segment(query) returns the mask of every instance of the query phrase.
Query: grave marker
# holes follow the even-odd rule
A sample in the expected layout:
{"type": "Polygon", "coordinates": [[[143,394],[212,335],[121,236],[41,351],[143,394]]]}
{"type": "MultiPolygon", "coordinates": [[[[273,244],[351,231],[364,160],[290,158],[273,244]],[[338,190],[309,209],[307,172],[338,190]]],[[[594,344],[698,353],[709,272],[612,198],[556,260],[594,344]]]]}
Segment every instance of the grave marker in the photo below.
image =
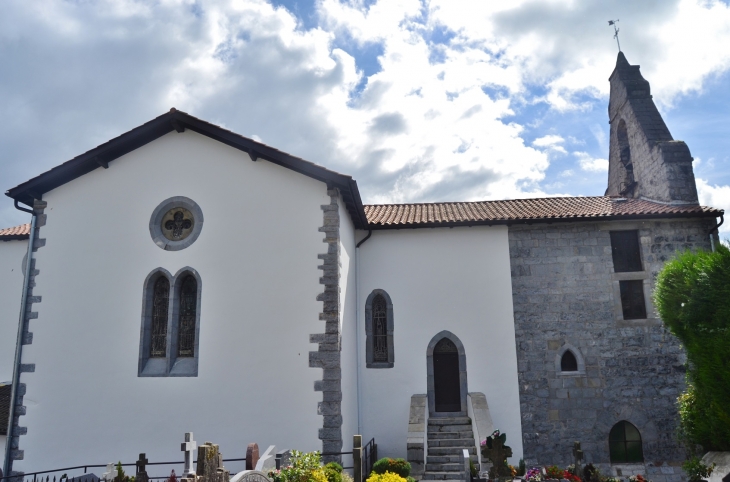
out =
{"type": "Polygon", "coordinates": [[[181,443],[181,451],[185,451],[184,460],[184,469],[182,475],[184,477],[190,477],[195,475],[195,471],[193,467],[193,451],[197,448],[196,441],[194,441],[192,432],[187,432],[189,433],[185,433],[185,442],[181,443]]]}
{"type": "Polygon", "coordinates": [[[251,443],[247,445],[246,458],[246,464],[245,466],[246,470],[255,470],[259,459],[259,446],[255,443],[251,443]]]}
{"type": "Polygon", "coordinates": [[[581,448],[581,445],[579,441],[575,441],[573,451],[575,469],[574,470],[574,474],[580,476],[581,474],[581,463],[583,459],[583,452],[581,448]]]}

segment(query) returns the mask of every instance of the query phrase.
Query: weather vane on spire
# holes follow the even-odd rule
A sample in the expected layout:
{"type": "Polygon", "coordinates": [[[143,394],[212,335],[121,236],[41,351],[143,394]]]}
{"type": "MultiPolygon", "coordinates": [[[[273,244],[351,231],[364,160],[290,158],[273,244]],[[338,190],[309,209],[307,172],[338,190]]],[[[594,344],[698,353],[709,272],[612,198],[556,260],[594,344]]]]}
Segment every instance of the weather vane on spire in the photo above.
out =
{"type": "Polygon", "coordinates": [[[613,26],[614,28],[615,33],[614,38],[616,39],[619,51],[620,53],[621,49],[620,44],[618,36],[620,30],[617,26],[618,21],[619,23],[619,19],[615,19],[617,20],[609,20],[608,22],[609,26],[613,26]]]}

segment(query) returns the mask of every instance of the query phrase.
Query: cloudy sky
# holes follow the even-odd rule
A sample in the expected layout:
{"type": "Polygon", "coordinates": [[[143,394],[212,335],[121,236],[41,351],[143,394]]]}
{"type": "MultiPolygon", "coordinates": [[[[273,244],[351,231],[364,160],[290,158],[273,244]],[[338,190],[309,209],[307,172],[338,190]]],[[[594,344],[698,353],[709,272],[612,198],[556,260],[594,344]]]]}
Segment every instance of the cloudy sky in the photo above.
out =
{"type": "MultiPolygon", "coordinates": [[[[730,209],[730,4],[719,0],[294,0],[1,0],[0,9],[0,188],[8,189],[174,107],[357,179],[365,203],[476,200],[555,195],[602,195],[606,187],[608,147],[608,78],[616,62],[617,46],[607,20],[619,18],[621,47],[631,64],[639,64],[673,136],[689,143],[702,204],[730,209]]],[[[0,200],[0,228],[25,222],[27,216],[14,210],[10,198],[0,200]]]]}

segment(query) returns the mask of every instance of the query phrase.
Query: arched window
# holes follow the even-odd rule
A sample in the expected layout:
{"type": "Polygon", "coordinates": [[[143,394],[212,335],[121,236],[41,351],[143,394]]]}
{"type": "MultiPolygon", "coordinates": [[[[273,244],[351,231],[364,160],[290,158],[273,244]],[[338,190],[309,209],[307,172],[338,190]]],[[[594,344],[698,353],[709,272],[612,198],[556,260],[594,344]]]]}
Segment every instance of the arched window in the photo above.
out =
{"type": "Polygon", "coordinates": [[[566,350],[563,354],[561,358],[561,370],[564,372],[578,372],[578,363],[576,358],[572,351],[566,350]]]}
{"type": "Polygon", "coordinates": [[[374,345],[373,354],[373,362],[388,362],[387,325],[387,305],[385,299],[382,295],[378,294],[374,298],[372,302],[373,341],[374,345]]]}
{"type": "Polygon", "coordinates": [[[376,289],[367,297],[365,309],[366,319],[365,323],[366,333],[366,368],[389,368],[394,366],[393,325],[393,306],[389,295],[384,290],[376,289]]]}
{"type": "Polygon", "coordinates": [[[198,272],[186,266],[173,276],[162,268],[155,269],[147,277],[144,283],[142,319],[138,372],[139,377],[197,376],[199,347],[198,340],[200,318],[201,280],[198,272]]]}
{"type": "Polygon", "coordinates": [[[170,284],[168,279],[161,275],[154,284],[153,293],[152,310],[151,331],[150,350],[149,357],[166,357],[168,316],[170,284]]]}
{"type": "Polygon", "coordinates": [[[610,459],[611,463],[640,463],[644,462],[641,436],[637,428],[629,422],[625,421],[621,421],[614,425],[609,434],[609,439],[610,459]]]}
{"type": "Polygon", "coordinates": [[[187,275],[183,281],[179,298],[180,302],[178,337],[178,357],[194,357],[197,303],[197,296],[198,292],[196,278],[191,275],[187,275]]]}

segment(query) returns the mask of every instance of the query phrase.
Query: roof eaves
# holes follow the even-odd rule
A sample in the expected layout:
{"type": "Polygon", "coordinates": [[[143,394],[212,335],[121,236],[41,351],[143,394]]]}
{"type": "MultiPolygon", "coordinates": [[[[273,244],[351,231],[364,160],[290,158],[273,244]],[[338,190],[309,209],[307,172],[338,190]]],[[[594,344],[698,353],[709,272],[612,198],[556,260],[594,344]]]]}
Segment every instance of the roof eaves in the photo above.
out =
{"type": "Polygon", "coordinates": [[[349,176],[339,173],[258,142],[180,111],[173,109],[168,112],[35,177],[7,191],[6,195],[31,207],[34,199],[40,199],[43,194],[100,167],[105,167],[112,161],[174,130],[189,128],[193,131],[248,153],[255,160],[260,158],[336,187],[340,188],[356,228],[365,229],[367,222],[356,182],[349,176]]]}

